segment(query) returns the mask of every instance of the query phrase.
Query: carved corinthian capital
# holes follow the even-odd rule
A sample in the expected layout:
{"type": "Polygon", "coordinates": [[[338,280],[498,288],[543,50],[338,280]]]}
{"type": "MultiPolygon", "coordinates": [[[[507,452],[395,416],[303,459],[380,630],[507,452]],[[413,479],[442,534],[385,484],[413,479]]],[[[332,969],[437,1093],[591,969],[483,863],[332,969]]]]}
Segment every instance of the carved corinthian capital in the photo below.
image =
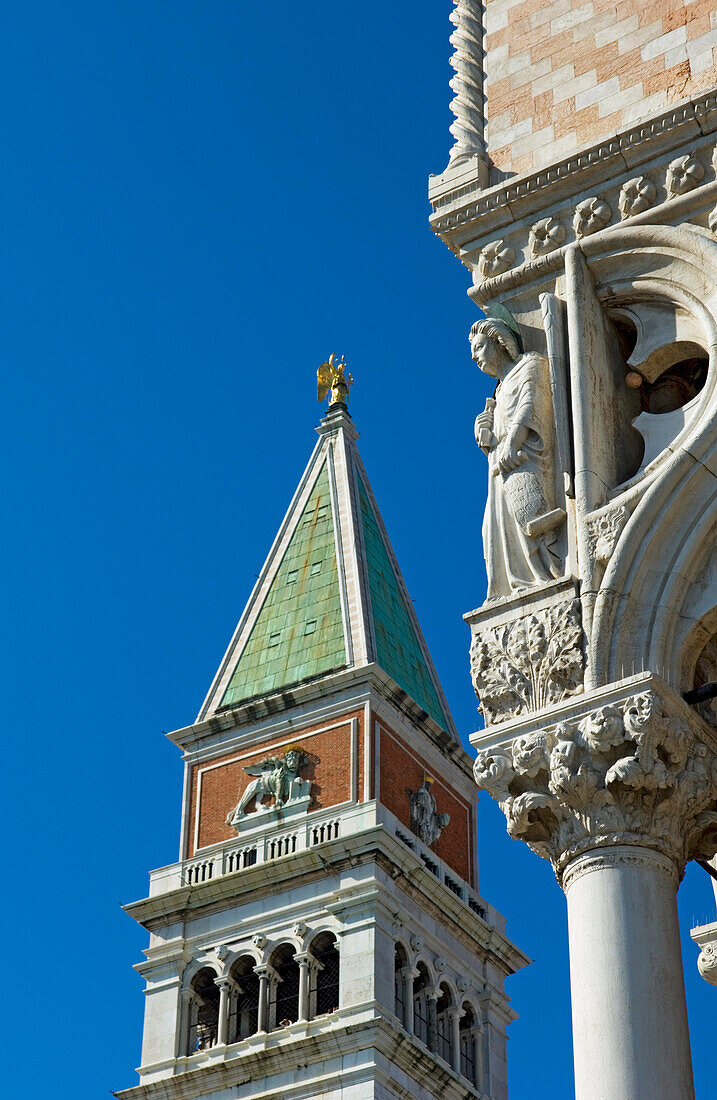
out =
{"type": "Polygon", "coordinates": [[[559,878],[569,862],[584,851],[615,844],[643,845],[672,858],[681,873],[688,858],[710,858],[717,848],[717,744],[699,718],[691,714],[683,701],[653,677],[643,675],[626,683],[632,690],[606,694],[563,709],[564,719],[515,737],[509,744],[480,752],[473,768],[477,784],[498,801],[507,819],[509,835],[525,841],[540,856],[550,859],[559,878]]]}

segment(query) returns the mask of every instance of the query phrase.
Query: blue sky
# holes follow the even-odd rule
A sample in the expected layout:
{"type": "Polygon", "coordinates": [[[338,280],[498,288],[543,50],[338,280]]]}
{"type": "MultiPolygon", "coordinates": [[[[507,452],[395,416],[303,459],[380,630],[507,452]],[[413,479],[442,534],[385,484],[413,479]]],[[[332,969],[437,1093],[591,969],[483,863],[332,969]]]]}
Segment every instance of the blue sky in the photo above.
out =
{"type": "MultiPolygon", "coordinates": [[[[466,334],[476,311],[466,296],[469,275],[427,228],[426,175],[444,168],[449,147],[449,0],[362,4],[161,0],[26,2],[0,8],[2,267],[0,271],[0,345],[5,365],[3,452],[7,523],[2,549],[10,625],[5,635],[7,806],[5,941],[17,949],[9,1028],[33,1051],[34,1067],[14,1056],[4,1069],[10,1095],[86,1099],[132,1084],[139,1059],[143,996],[132,964],[140,960],[146,936],[118,907],[146,893],[148,869],[176,859],[181,791],[180,756],[161,734],[195,716],[315,440],[315,366],[333,350],[345,352],[356,380],[351,403],[363,458],[459,727],[466,735],[478,722],[468,671],[468,631],[460,616],[485,598],[480,531],[487,471],[472,438],[472,421],[488,390],[469,360],[466,334]]],[[[509,983],[519,1020],[511,1029],[509,1059],[512,1100],[572,1097],[572,1081],[565,906],[549,866],[508,838],[498,809],[484,797],[479,810],[481,891],[508,916],[510,934],[536,963],[509,983]]],[[[679,893],[698,1098],[708,1100],[715,994],[698,976],[687,928],[714,913],[708,879],[692,866],[679,893]]]]}

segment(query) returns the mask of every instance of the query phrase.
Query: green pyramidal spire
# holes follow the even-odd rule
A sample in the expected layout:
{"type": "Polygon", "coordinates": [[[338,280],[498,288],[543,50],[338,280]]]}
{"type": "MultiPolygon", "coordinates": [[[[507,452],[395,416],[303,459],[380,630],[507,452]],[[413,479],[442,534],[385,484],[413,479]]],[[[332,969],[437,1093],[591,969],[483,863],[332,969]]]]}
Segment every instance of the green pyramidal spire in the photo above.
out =
{"type": "Polygon", "coordinates": [[[290,540],[263,605],[222,699],[222,706],[246,699],[347,664],[335,543],[335,532],[330,498],[328,473],[324,463],[290,540]]]}
{"type": "Polygon", "coordinates": [[[457,738],[455,728],[356,446],[357,435],[346,407],[334,405],[320,423],[318,442],[222,664],[199,716],[200,720],[262,696],[294,689],[303,683],[328,680],[351,668],[374,664],[438,726],[457,738]]]}

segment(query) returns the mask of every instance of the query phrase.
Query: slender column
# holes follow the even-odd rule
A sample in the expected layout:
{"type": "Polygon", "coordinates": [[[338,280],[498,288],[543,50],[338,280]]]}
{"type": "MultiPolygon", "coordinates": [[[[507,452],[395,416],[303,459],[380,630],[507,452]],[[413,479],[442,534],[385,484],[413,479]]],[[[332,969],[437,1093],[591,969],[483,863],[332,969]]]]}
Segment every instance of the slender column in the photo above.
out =
{"type": "Polygon", "coordinates": [[[573,861],[564,872],[563,886],[567,896],[576,1088],[577,1100],[604,1100],[607,1096],[636,1100],[693,1100],[694,1094],[676,899],[678,872],[671,859],[645,848],[619,845],[608,851],[591,851],[573,861]]]}
{"type": "Polygon", "coordinates": [[[460,1020],[466,1014],[462,1008],[452,1007],[447,1010],[451,1025],[451,1062],[453,1070],[460,1075],[461,1069],[460,1044],[460,1020]]]}
{"type": "Polygon", "coordinates": [[[404,966],[401,971],[401,975],[403,982],[403,1022],[404,1028],[409,1034],[413,1034],[414,1030],[413,1022],[414,1010],[413,1000],[414,994],[414,981],[419,972],[415,967],[409,966],[404,966]]]}
{"type": "Polygon", "coordinates": [[[489,1083],[486,1079],[485,1061],[483,1051],[483,1039],[484,1029],[482,1025],[476,1025],[471,1031],[471,1036],[474,1046],[474,1063],[475,1085],[480,1092],[489,1092],[489,1083]]]}
{"type": "Polygon", "coordinates": [[[450,82],[454,97],[450,104],[455,120],[450,127],[455,143],[450,154],[450,165],[458,164],[474,156],[485,158],[484,133],[481,11],[481,0],[454,0],[455,6],[450,18],[455,28],[449,39],[455,50],[449,62],[455,73],[450,82]]]}
{"type": "Polygon", "coordinates": [[[257,1028],[258,1033],[267,1032],[268,1020],[269,984],[274,971],[267,963],[254,967],[254,972],[259,979],[258,1011],[257,1028]]]}
{"type": "Polygon", "coordinates": [[[218,987],[220,992],[219,1008],[218,1012],[217,1045],[225,1045],[228,1041],[229,1013],[230,1003],[230,999],[234,984],[228,976],[223,976],[215,979],[215,983],[218,987]]]}
{"type": "Polygon", "coordinates": [[[428,1016],[428,1027],[427,1044],[429,1049],[435,1053],[437,1049],[437,1002],[439,995],[439,990],[435,987],[427,990],[428,1016]]]}
{"type": "Polygon", "coordinates": [[[182,1020],[178,1042],[179,1048],[177,1052],[177,1056],[184,1056],[194,1053],[189,1048],[190,1039],[192,1024],[192,1012],[196,997],[195,991],[191,988],[186,988],[181,991],[182,1014],[182,1020]]]}
{"type": "Polygon", "coordinates": [[[306,1022],[309,1020],[309,1012],[310,980],[313,958],[307,951],[295,954],[294,958],[299,966],[298,1022],[306,1022]]]}

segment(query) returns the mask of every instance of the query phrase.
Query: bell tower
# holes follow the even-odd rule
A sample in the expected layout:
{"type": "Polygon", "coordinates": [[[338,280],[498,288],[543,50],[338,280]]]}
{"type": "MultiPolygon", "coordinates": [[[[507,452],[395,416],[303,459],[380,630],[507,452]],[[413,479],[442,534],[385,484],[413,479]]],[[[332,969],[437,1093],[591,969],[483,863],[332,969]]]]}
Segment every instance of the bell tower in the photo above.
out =
{"type": "Polygon", "coordinates": [[[392,1098],[507,1098],[506,1027],[514,1017],[504,989],[505,979],[529,961],[506,937],[505,921],[478,892],[475,805],[470,759],[462,747],[357,449],[357,434],[346,405],[350,380],[332,358],[318,380],[333,401],[318,428],[318,441],[195,723],[169,735],[186,761],[179,861],[151,873],[149,895],[126,909],[150,934],[146,958],[137,968],[147,984],[140,1084],[116,1095],[124,1100],[155,1097],[392,1098]]]}

